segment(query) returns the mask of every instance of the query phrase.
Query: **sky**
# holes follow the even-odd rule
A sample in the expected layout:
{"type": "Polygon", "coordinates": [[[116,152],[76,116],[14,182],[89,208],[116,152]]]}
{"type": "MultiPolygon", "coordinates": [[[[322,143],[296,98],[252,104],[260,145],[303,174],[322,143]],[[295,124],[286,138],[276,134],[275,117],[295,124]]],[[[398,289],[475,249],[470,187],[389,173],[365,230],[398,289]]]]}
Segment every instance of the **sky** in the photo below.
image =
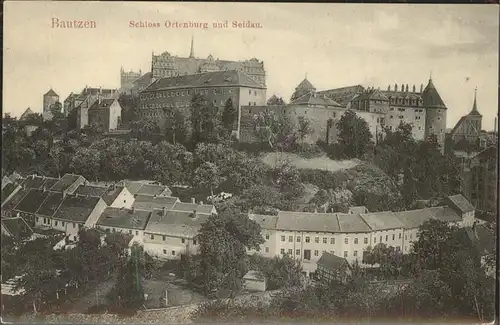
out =
{"type": "Polygon", "coordinates": [[[415,84],[417,89],[427,84],[431,73],[434,84],[448,108],[447,127],[452,128],[460,118],[471,110],[476,86],[478,108],[483,116],[483,129],[492,130],[498,110],[498,80],[499,22],[498,7],[494,5],[321,4],[293,3],[223,3],[83,2],[4,2],[3,111],[19,117],[28,106],[35,112],[41,112],[42,97],[51,87],[59,94],[61,103],[71,92],[79,92],[86,86],[109,88],[119,88],[120,69],[150,71],[152,54],[167,51],[173,55],[188,57],[192,36],[194,40],[195,56],[205,58],[210,54],[217,58],[236,61],[254,58],[264,61],[268,98],[274,94],[288,100],[296,87],[305,77],[319,90],[355,85],[385,89],[388,85],[415,84]],[[226,21],[250,21],[261,24],[263,28],[185,29],[164,27],[165,21],[192,22],[226,21]],[[52,18],[63,20],[92,20],[97,23],[94,29],[70,29],[52,28],[52,18]],[[161,28],[141,28],[129,27],[130,20],[158,22],[161,28]]]}

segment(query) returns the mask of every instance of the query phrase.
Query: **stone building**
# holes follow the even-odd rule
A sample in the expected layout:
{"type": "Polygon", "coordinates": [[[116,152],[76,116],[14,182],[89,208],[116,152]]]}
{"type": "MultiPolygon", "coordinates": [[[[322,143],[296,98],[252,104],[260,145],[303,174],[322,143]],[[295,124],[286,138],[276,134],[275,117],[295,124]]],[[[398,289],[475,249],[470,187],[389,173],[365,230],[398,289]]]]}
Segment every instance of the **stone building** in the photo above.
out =
{"type": "Polygon", "coordinates": [[[474,95],[474,99],[471,112],[468,115],[462,116],[450,133],[451,138],[453,142],[457,142],[464,139],[472,143],[476,143],[481,136],[482,120],[482,116],[479,112],[477,106],[477,88],[474,95]]]}
{"type": "Polygon", "coordinates": [[[163,126],[172,109],[176,108],[184,110],[189,115],[191,101],[194,95],[199,94],[203,95],[207,104],[210,102],[220,109],[224,107],[225,102],[230,98],[238,111],[236,135],[239,137],[240,130],[241,110],[242,105],[257,106],[265,105],[266,101],[266,87],[259,84],[243,71],[230,70],[232,71],[219,71],[202,73],[159,79],[139,94],[139,112],[142,117],[151,117],[156,119],[161,127],[163,126]]]}
{"type": "Polygon", "coordinates": [[[99,96],[94,103],[89,109],[88,112],[88,121],[90,125],[97,125],[105,131],[110,131],[118,129],[121,123],[121,113],[122,109],[117,99],[112,98],[110,99],[103,99],[99,96]]]}
{"type": "Polygon", "coordinates": [[[88,125],[89,125],[89,109],[93,106],[95,102],[99,100],[117,98],[119,92],[115,89],[109,89],[97,88],[85,87],[79,95],[74,100],[74,109],[76,109],[77,121],[77,128],[81,129],[88,125]]]}
{"type": "Polygon", "coordinates": [[[65,116],[69,116],[67,115],[74,110],[76,101],[79,96],[79,93],[74,93],[72,91],[64,101],[63,104],[63,112],[65,116]]]}
{"type": "Polygon", "coordinates": [[[211,72],[222,71],[235,70],[244,72],[264,88],[266,84],[266,73],[264,67],[264,63],[255,58],[243,61],[238,61],[220,60],[210,55],[205,59],[195,57],[194,52],[194,42],[192,38],[191,43],[191,49],[189,57],[185,58],[171,55],[168,51],[158,55],[152,54],[152,64],[151,68],[152,76],[152,81],[163,78],[211,72]]]}
{"type": "Polygon", "coordinates": [[[43,95],[43,106],[42,115],[44,119],[44,120],[48,120],[52,119],[52,114],[51,110],[56,103],[59,103],[59,95],[51,88],[47,93],[43,95]]]}

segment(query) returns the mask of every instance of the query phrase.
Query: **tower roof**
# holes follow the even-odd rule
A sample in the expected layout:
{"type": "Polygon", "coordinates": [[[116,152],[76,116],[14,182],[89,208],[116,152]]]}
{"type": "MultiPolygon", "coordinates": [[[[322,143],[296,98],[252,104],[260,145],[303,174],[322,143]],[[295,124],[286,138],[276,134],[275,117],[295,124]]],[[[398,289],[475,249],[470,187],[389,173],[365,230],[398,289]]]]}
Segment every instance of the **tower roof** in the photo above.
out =
{"type": "Polygon", "coordinates": [[[477,95],[477,87],[475,90],[474,96],[474,100],[472,109],[470,113],[468,114],[471,115],[481,116],[481,114],[479,112],[477,108],[477,103],[476,99],[477,95]]]}
{"type": "Polygon", "coordinates": [[[306,78],[296,87],[296,90],[314,90],[316,89],[309,81],[306,76],[306,78]]]}
{"type": "Polygon", "coordinates": [[[446,107],[444,103],[434,85],[432,81],[432,78],[430,78],[428,83],[422,94],[423,102],[423,106],[427,107],[447,108],[446,107]]]}
{"type": "Polygon", "coordinates": [[[34,114],[34,113],[30,108],[29,106],[25,111],[20,117],[20,120],[23,120],[29,117],[29,116],[34,114]]]}
{"type": "Polygon", "coordinates": [[[55,92],[52,88],[43,96],[58,96],[56,92],[55,94],[55,92]]]}

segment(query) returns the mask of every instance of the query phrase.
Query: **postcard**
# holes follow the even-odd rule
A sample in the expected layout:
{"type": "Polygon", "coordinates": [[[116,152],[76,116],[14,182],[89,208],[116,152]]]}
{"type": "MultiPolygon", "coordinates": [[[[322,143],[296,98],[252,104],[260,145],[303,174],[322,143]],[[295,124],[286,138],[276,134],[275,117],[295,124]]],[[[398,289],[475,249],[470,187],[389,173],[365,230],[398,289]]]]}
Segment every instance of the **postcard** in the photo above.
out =
{"type": "Polygon", "coordinates": [[[1,234],[1,317],[5,322],[93,323],[316,322],[340,323],[383,322],[492,322],[495,318],[495,293],[498,222],[498,107],[499,29],[498,7],[491,5],[454,5],[281,3],[6,1],[4,11],[1,234]]]}

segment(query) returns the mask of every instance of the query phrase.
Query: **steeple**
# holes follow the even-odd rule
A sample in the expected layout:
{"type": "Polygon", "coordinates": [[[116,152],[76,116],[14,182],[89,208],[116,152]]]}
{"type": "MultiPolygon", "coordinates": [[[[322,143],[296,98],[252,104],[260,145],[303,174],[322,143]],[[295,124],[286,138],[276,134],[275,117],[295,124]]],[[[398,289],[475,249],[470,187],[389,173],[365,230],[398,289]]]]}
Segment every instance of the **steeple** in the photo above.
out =
{"type": "Polygon", "coordinates": [[[194,37],[192,36],[191,42],[191,46],[189,58],[194,58],[194,37]]]}
{"type": "Polygon", "coordinates": [[[477,88],[476,86],[474,94],[474,98],[472,110],[469,114],[470,115],[481,115],[478,110],[477,107],[477,102],[476,97],[477,99],[477,88]]]}

